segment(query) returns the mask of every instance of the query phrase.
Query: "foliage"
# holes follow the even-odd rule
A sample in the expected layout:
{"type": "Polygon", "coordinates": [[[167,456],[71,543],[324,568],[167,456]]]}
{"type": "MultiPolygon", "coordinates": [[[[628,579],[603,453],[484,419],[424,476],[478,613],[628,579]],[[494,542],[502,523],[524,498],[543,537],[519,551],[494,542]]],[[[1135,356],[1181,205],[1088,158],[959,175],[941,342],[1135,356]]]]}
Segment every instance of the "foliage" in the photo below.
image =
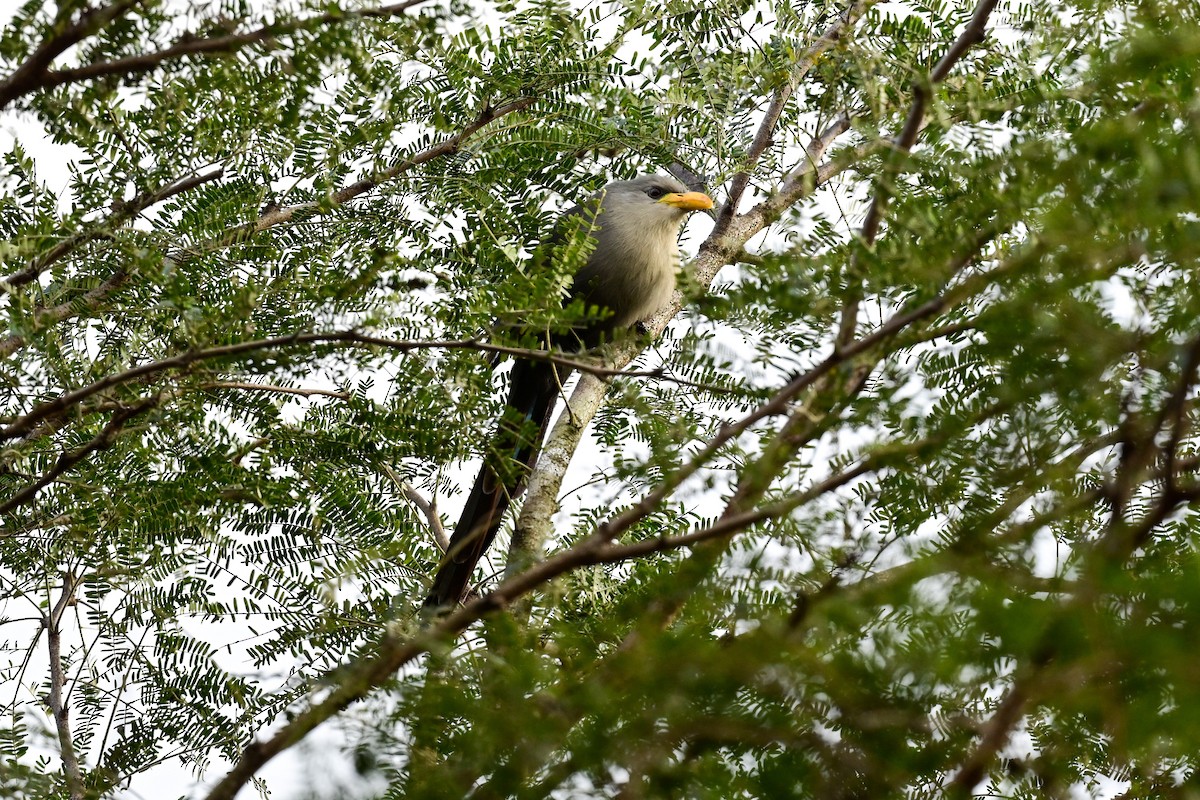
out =
{"type": "Polygon", "coordinates": [[[888,3],[681,2],[438,4],[63,2],[28,0],[0,36],[0,107],[15,126],[1,161],[0,588],[4,634],[0,790],[9,797],[113,797],[126,791],[230,798],[271,760],[328,723],[357,776],[327,790],[385,797],[1190,797],[1200,794],[1200,675],[1193,665],[1200,597],[1197,371],[1200,367],[1200,16],[1193,2],[888,3]],[[436,621],[417,608],[441,555],[432,528],[448,525],[498,412],[496,351],[537,346],[523,331],[566,325],[582,309],[561,307],[562,275],[532,256],[560,210],[614,178],[675,167],[708,176],[717,215],[693,221],[684,309],[610,388],[571,476],[542,459],[564,513],[526,509],[553,532],[533,566],[496,546],[474,601],[436,621]]]}

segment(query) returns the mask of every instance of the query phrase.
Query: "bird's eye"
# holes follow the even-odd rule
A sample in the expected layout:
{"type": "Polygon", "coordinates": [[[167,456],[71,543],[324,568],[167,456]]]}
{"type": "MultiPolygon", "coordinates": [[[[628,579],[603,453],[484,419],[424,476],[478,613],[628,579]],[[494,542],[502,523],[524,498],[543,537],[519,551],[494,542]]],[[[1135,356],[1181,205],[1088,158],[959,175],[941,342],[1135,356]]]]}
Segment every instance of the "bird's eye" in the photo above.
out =
{"type": "Polygon", "coordinates": [[[647,194],[652,200],[657,200],[663,197],[665,193],[661,188],[655,187],[647,190],[647,194]]]}

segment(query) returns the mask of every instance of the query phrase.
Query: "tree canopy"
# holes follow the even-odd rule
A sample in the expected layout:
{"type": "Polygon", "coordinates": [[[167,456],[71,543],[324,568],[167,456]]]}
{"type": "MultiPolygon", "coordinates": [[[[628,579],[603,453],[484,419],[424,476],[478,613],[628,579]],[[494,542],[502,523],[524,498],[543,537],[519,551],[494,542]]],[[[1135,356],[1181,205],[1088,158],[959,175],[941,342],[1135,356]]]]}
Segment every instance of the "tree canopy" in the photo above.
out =
{"type": "Polygon", "coordinates": [[[27,0],[0,33],[0,310],[0,641],[0,795],[22,798],[179,796],[214,799],[297,791],[264,776],[276,759],[353,765],[306,796],[594,798],[1197,797],[1200,743],[1200,521],[1200,280],[1200,11],[1193,0],[687,2],[683,0],[439,2],[27,0]],[[463,607],[433,619],[419,607],[499,410],[507,358],[549,358],[531,332],[570,324],[561,271],[531,257],[561,211],[615,178],[665,171],[710,191],[718,208],[688,224],[685,270],[673,305],[610,348],[568,357],[582,369],[519,506],[463,607]]]}

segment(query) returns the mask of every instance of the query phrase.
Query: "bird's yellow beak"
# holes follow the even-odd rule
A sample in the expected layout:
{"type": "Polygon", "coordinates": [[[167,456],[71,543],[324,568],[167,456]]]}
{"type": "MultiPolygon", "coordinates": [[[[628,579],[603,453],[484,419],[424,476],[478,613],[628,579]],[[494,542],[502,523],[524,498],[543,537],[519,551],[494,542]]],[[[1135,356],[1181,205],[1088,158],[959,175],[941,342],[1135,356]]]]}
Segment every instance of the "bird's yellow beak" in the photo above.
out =
{"type": "Polygon", "coordinates": [[[658,202],[662,203],[687,211],[705,210],[714,208],[713,200],[707,195],[701,192],[687,192],[685,193],[669,193],[663,196],[658,202]]]}

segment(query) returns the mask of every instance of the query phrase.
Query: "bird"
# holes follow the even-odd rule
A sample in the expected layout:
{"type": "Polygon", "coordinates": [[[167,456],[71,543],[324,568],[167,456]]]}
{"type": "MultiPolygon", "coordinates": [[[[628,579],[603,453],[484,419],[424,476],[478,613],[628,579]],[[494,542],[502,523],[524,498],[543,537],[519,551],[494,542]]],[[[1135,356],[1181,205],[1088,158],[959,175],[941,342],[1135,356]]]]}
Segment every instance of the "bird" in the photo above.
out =
{"type": "MultiPolygon", "coordinates": [[[[593,348],[616,337],[665,306],[675,289],[679,260],[677,235],[688,213],[713,208],[713,201],[706,193],[690,190],[671,176],[645,175],[629,180],[611,182],[587,200],[564,213],[555,228],[561,241],[564,232],[576,226],[594,241],[594,248],[572,278],[564,305],[580,300],[591,313],[568,333],[555,336],[548,343],[567,352],[593,348]]],[[[524,488],[524,480],[533,469],[558,395],[570,369],[541,360],[517,359],[511,371],[509,393],[495,433],[423,606],[428,609],[449,609],[461,601],[476,566],[496,536],[508,507],[524,488]]]]}

